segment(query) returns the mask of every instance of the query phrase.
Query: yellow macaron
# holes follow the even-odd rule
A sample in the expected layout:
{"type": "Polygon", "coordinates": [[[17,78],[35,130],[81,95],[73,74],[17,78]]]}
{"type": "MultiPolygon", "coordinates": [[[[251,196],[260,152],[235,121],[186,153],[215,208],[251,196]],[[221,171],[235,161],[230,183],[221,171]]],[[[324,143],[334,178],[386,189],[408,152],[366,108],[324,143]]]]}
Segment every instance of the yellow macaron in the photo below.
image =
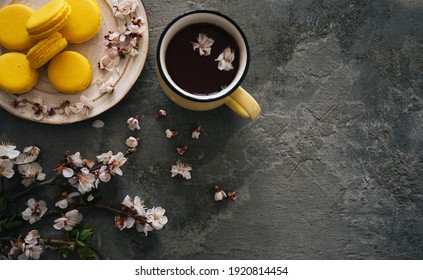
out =
{"type": "Polygon", "coordinates": [[[26,29],[26,22],[34,13],[33,9],[24,5],[18,4],[11,4],[13,5],[6,6],[0,9],[0,45],[11,51],[16,51],[25,52],[37,42],[34,38],[30,37],[26,29]]]}
{"type": "Polygon", "coordinates": [[[86,89],[90,85],[92,78],[92,69],[91,64],[85,56],[75,51],[63,51],[54,57],[49,63],[47,71],[48,79],[53,86],[58,90],[64,93],[78,93],[86,89]]]}
{"type": "Polygon", "coordinates": [[[68,21],[60,31],[69,43],[76,43],[74,44],[82,43],[89,40],[95,36],[100,29],[102,19],[100,9],[96,0],[65,0],[71,7],[72,12],[71,13],[68,21]]]}
{"type": "Polygon", "coordinates": [[[10,93],[17,94],[26,92],[30,90],[34,87],[38,80],[38,72],[33,68],[30,65],[26,58],[25,54],[17,52],[9,52],[0,56],[0,89],[10,93]]]}
{"type": "Polygon", "coordinates": [[[36,69],[40,68],[45,64],[57,54],[63,50],[67,46],[67,42],[58,31],[48,37],[40,41],[36,44],[28,51],[27,55],[27,59],[32,67],[36,69]]]}
{"type": "Polygon", "coordinates": [[[56,32],[62,28],[67,22],[71,13],[71,7],[66,1],[62,0],[52,0],[37,10],[35,12],[28,20],[26,23],[26,28],[29,35],[36,39],[40,39],[45,38],[56,32]]]}

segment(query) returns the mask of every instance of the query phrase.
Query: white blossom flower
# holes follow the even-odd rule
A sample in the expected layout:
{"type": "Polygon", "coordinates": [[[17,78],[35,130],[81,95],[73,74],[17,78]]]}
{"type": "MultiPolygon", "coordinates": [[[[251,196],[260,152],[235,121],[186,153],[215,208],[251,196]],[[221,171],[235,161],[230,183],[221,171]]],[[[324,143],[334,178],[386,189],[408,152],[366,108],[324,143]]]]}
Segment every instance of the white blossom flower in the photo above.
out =
{"type": "Polygon", "coordinates": [[[30,225],[41,219],[43,215],[47,212],[48,208],[47,209],[45,201],[41,200],[37,202],[34,198],[30,198],[27,202],[28,209],[27,207],[22,213],[22,218],[25,220],[29,221],[30,225]]]}
{"type": "MultiPolygon", "coordinates": [[[[137,19],[135,20],[136,24],[133,23],[127,26],[127,30],[128,30],[130,34],[138,36],[142,36],[145,30],[145,25],[141,24],[140,23],[137,19]]],[[[136,40],[134,42],[130,42],[130,45],[135,46],[133,47],[137,46],[133,43],[138,41],[136,40]]],[[[136,37],[133,38],[136,39],[138,38],[136,37]]]]}
{"type": "Polygon", "coordinates": [[[38,242],[38,240],[36,239],[40,238],[40,236],[37,230],[31,230],[26,236],[24,240],[25,240],[25,243],[29,245],[30,244],[36,245],[38,242]]]}
{"type": "Polygon", "coordinates": [[[132,228],[135,223],[135,219],[134,218],[129,216],[123,217],[119,215],[115,216],[115,226],[120,230],[122,230],[126,228],[128,229],[132,228]]]}
{"type": "Polygon", "coordinates": [[[13,163],[8,159],[4,159],[0,158],[0,177],[4,177],[9,178],[13,177],[14,173],[13,167],[13,163]]]}
{"type": "Polygon", "coordinates": [[[127,160],[127,159],[122,152],[120,152],[117,154],[112,156],[109,162],[108,163],[110,169],[110,173],[113,175],[117,174],[118,175],[122,176],[123,174],[122,170],[120,168],[127,160]]]}
{"type": "Polygon", "coordinates": [[[113,7],[112,11],[114,16],[123,19],[125,18],[125,16],[129,15],[134,12],[138,6],[138,5],[137,1],[133,0],[114,0],[112,1],[113,7]]]}
{"type": "Polygon", "coordinates": [[[126,206],[128,209],[130,214],[136,216],[143,216],[146,214],[145,209],[143,202],[140,198],[139,196],[135,196],[134,200],[132,200],[127,194],[122,203],[122,205],[126,206]]]}
{"type": "Polygon", "coordinates": [[[87,197],[87,201],[90,202],[94,200],[94,196],[91,194],[87,197]]]}
{"type": "Polygon", "coordinates": [[[114,88],[114,80],[111,76],[110,78],[103,82],[100,82],[99,92],[102,93],[109,93],[113,92],[114,88]]]}
{"type": "Polygon", "coordinates": [[[65,100],[60,104],[58,109],[56,109],[56,112],[62,115],[65,114],[63,115],[69,116],[73,114],[77,110],[75,106],[71,104],[72,103],[68,100],[65,100]]]}
{"type": "Polygon", "coordinates": [[[110,151],[106,153],[102,153],[101,155],[96,156],[96,157],[99,163],[100,162],[104,164],[107,164],[110,160],[113,155],[113,153],[114,152],[110,151]]]}
{"type": "Polygon", "coordinates": [[[130,136],[131,137],[127,138],[126,143],[127,146],[131,148],[136,148],[138,146],[138,142],[137,138],[130,136]]]}
{"type": "Polygon", "coordinates": [[[98,185],[100,181],[103,182],[109,182],[111,179],[111,175],[107,165],[102,165],[98,171],[96,171],[95,176],[96,180],[95,181],[95,188],[98,188],[98,185]]]}
{"type": "Polygon", "coordinates": [[[20,165],[19,164],[18,169],[19,173],[22,175],[23,181],[22,179],[22,184],[26,187],[30,186],[31,185],[36,181],[41,181],[45,180],[46,176],[46,174],[42,172],[42,168],[39,163],[35,162],[31,162],[33,163],[20,165]]]}
{"type": "Polygon", "coordinates": [[[166,137],[170,139],[171,138],[176,137],[178,134],[178,132],[174,130],[168,129],[166,129],[165,132],[166,137]]]}
{"type": "Polygon", "coordinates": [[[150,224],[146,223],[141,223],[140,221],[136,221],[135,226],[136,224],[136,230],[139,232],[144,232],[144,233],[146,237],[149,231],[153,231],[154,229],[150,224]]]}
{"type": "Polygon", "coordinates": [[[196,51],[198,48],[200,56],[206,56],[210,55],[211,51],[211,47],[214,43],[214,41],[213,39],[208,37],[206,34],[200,33],[199,34],[197,38],[197,42],[192,42],[193,46],[193,50],[196,51]]]}
{"type": "Polygon", "coordinates": [[[27,246],[26,246],[24,254],[21,255],[17,258],[20,260],[27,260],[29,259],[38,260],[43,251],[43,249],[41,246],[32,244],[27,246]]]}
{"type": "Polygon", "coordinates": [[[19,112],[24,113],[26,111],[27,99],[24,98],[20,96],[12,100],[11,105],[19,112]]]}
{"type": "Polygon", "coordinates": [[[94,174],[90,173],[90,171],[85,167],[80,170],[80,171],[76,176],[69,179],[69,181],[74,187],[78,188],[78,190],[81,194],[85,194],[86,192],[90,192],[93,187],[95,187],[94,183],[96,179],[94,174]]]}
{"type": "Polygon", "coordinates": [[[55,203],[55,206],[60,207],[58,208],[64,209],[68,207],[70,203],[74,202],[74,200],[73,198],[80,196],[80,193],[78,192],[71,192],[73,193],[63,192],[62,195],[61,200],[60,200],[55,203]]]}
{"type": "Polygon", "coordinates": [[[106,70],[111,72],[115,70],[119,63],[120,59],[120,57],[118,56],[112,57],[108,55],[106,55],[102,57],[99,62],[99,68],[102,70],[106,70]]]}
{"type": "Polygon", "coordinates": [[[234,68],[232,64],[235,58],[235,54],[234,50],[233,50],[228,47],[218,56],[218,58],[214,60],[217,61],[219,61],[218,65],[218,69],[221,70],[228,71],[234,68]]]}
{"type": "Polygon", "coordinates": [[[167,112],[165,110],[161,109],[159,109],[156,113],[156,117],[158,118],[163,117],[167,115],[167,112]]]}
{"type": "Polygon", "coordinates": [[[10,244],[11,242],[11,247],[9,253],[8,252],[9,258],[13,257],[14,258],[18,258],[22,256],[18,256],[19,253],[23,253],[21,254],[24,255],[26,244],[25,242],[21,237],[17,239],[19,240],[13,241],[11,239],[10,244]]]}
{"type": "Polygon", "coordinates": [[[185,164],[180,161],[177,161],[175,166],[174,164],[171,169],[171,177],[176,177],[174,176],[180,175],[187,180],[192,178],[191,177],[190,171],[193,169],[187,164],[185,164]]]}
{"type": "Polygon", "coordinates": [[[89,99],[84,95],[81,95],[80,98],[80,102],[77,102],[75,105],[75,109],[74,113],[76,114],[85,115],[85,116],[89,114],[93,106],[93,101],[89,99]]]}
{"type": "Polygon", "coordinates": [[[14,163],[18,165],[25,164],[27,164],[33,162],[37,159],[38,156],[27,154],[29,153],[22,153],[15,159],[14,163]]]}
{"type": "Polygon", "coordinates": [[[136,117],[130,117],[127,121],[128,127],[131,131],[138,130],[140,130],[139,121],[136,117]]]}
{"type": "Polygon", "coordinates": [[[214,200],[217,201],[224,200],[222,199],[227,197],[226,193],[218,186],[215,186],[215,191],[214,200]]]}
{"type": "Polygon", "coordinates": [[[20,153],[19,151],[15,150],[16,148],[17,147],[10,143],[1,143],[0,146],[0,158],[13,159],[15,159],[20,153]]]}
{"type": "Polygon", "coordinates": [[[112,58],[114,58],[119,57],[120,59],[119,54],[119,48],[116,46],[111,46],[107,48],[107,55],[112,58]]]}
{"type": "Polygon", "coordinates": [[[62,169],[61,167],[61,172],[60,172],[63,176],[63,177],[67,178],[71,178],[74,174],[74,170],[68,167],[63,167],[62,169]]]}
{"type": "Polygon", "coordinates": [[[54,228],[58,230],[64,229],[66,231],[70,231],[82,221],[83,217],[83,216],[78,210],[74,209],[72,210],[67,212],[63,217],[59,218],[54,221],[54,228]]]}
{"type": "Polygon", "coordinates": [[[79,167],[83,167],[83,159],[81,155],[80,156],[80,152],[75,152],[77,153],[68,156],[67,159],[68,163],[69,163],[74,166],[79,167]]]}
{"type": "Polygon", "coordinates": [[[16,158],[15,163],[18,164],[23,164],[30,163],[36,160],[41,151],[37,146],[31,146],[23,148],[23,153],[22,153],[16,158]]]}
{"type": "Polygon", "coordinates": [[[201,131],[201,126],[199,126],[192,132],[191,137],[194,139],[199,139],[199,138],[201,131]]]}
{"type": "Polygon", "coordinates": [[[168,219],[165,215],[164,217],[165,211],[166,210],[161,207],[153,207],[152,209],[148,209],[146,214],[147,218],[147,223],[150,223],[152,227],[156,230],[158,230],[162,229],[164,225],[168,222],[168,219]]]}
{"type": "Polygon", "coordinates": [[[90,169],[94,167],[95,163],[93,160],[85,159],[83,159],[83,166],[88,168],[90,169]]]}
{"type": "Polygon", "coordinates": [[[43,119],[44,115],[44,111],[48,110],[47,109],[45,104],[44,106],[44,101],[40,98],[39,97],[35,99],[33,104],[31,108],[32,108],[33,113],[32,115],[33,119],[38,120],[39,120],[43,119]]]}
{"type": "Polygon", "coordinates": [[[34,145],[26,147],[23,149],[23,153],[28,154],[32,156],[38,156],[40,154],[41,150],[40,148],[34,145]]]}

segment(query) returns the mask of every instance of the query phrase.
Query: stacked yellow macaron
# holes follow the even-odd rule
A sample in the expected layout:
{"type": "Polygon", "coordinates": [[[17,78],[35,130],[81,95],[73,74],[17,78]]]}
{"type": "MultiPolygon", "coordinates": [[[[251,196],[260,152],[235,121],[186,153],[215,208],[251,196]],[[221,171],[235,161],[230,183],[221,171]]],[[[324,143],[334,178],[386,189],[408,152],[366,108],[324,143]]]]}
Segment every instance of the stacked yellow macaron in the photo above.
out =
{"type": "MultiPolygon", "coordinates": [[[[0,56],[0,89],[14,94],[21,93],[31,90],[38,80],[38,73],[36,69],[40,68],[63,51],[69,43],[82,43],[88,41],[98,33],[102,19],[99,7],[96,0],[52,0],[35,11],[29,7],[19,4],[13,4],[0,9],[0,45],[11,52],[0,56]],[[25,57],[25,64],[21,59],[25,57]]],[[[65,53],[59,61],[65,61],[68,69],[79,69],[79,72],[65,82],[56,75],[55,71],[63,71],[64,67],[53,66],[48,68],[49,80],[60,91],[66,93],[75,93],[83,91],[90,84],[92,75],[92,68],[89,61],[82,54],[71,52],[72,54],[65,53]],[[63,83],[69,83],[65,87],[63,83]]]]}
{"type": "Polygon", "coordinates": [[[36,39],[43,39],[60,30],[67,22],[71,13],[71,8],[66,1],[62,0],[53,0],[42,6],[40,9],[39,9],[28,19],[26,23],[26,27],[28,34],[32,37],[36,39]]]}

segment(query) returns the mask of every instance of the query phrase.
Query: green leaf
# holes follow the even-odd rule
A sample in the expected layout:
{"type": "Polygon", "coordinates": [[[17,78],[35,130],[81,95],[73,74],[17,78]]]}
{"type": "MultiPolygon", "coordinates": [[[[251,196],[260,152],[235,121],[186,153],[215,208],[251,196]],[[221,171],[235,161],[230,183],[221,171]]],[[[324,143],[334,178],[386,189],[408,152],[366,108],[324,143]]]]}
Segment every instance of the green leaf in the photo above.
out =
{"type": "Polygon", "coordinates": [[[91,228],[85,228],[80,231],[80,238],[78,239],[85,241],[87,241],[92,238],[93,234],[93,229],[91,228]]]}
{"type": "Polygon", "coordinates": [[[68,254],[70,253],[66,250],[64,250],[60,252],[60,258],[64,259],[68,259],[68,254]]]}
{"type": "Polygon", "coordinates": [[[78,245],[82,246],[86,246],[88,240],[92,238],[93,234],[93,229],[91,228],[84,228],[77,233],[75,241],[76,241],[78,245]]]}
{"type": "Polygon", "coordinates": [[[78,255],[81,260],[99,260],[100,258],[96,252],[91,248],[87,246],[83,247],[78,247],[77,252],[78,255]]]}

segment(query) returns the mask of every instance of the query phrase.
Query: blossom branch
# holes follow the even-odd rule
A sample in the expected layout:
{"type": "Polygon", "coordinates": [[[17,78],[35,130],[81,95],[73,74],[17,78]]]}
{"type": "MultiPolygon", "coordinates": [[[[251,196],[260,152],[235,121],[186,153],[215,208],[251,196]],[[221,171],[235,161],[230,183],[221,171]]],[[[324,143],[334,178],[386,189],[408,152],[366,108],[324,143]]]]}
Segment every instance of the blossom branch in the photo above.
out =
{"type": "Polygon", "coordinates": [[[74,250],[76,246],[76,245],[74,241],[70,241],[54,239],[39,239],[39,243],[43,245],[45,247],[43,248],[54,250],[65,250],[63,249],[74,250]],[[59,247],[57,246],[52,246],[47,244],[53,244],[64,245],[59,247]]]}
{"type": "Polygon", "coordinates": [[[71,208],[71,209],[75,209],[82,210],[93,208],[103,209],[109,212],[120,215],[126,216],[130,216],[128,213],[105,205],[98,204],[94,204],[88,205],[79,204],[72,207],[71,208]]]}
{"type": "Polygon", "coordinates": [[[26,195],[26,194],[31,192],[34,189],[40,186],[49,185],[50,185],[59,177],[56,175],[50,179],[39,183],[34,184],[31,186],[27,188],[23,191],[17,194],[9,199],[9,202],[11,202],[22,196],[26,195]]]}

